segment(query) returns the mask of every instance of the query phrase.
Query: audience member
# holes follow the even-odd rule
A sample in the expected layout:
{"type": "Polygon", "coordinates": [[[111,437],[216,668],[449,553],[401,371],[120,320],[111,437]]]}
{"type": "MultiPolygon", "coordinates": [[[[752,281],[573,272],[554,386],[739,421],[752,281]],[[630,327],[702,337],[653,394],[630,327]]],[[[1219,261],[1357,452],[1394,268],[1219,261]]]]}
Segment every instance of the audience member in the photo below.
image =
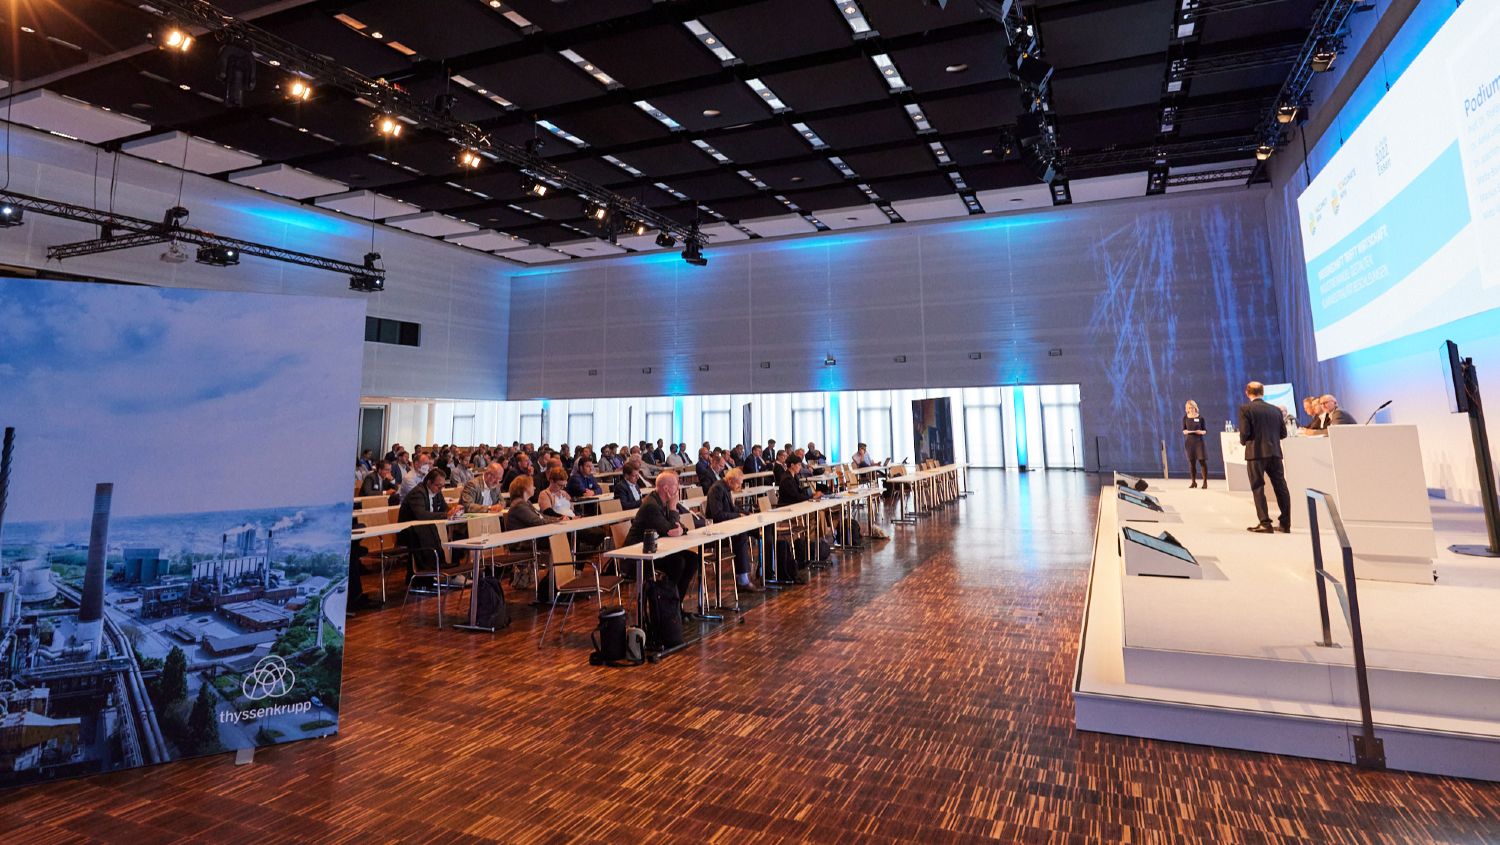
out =
{"type": "MultiPolygon", "coordinates": [[[[625,543],[631,545],[643,542],[646,530],[655,531],[659,537],[676,537],[685,533],[679,515],[688,512],[680,503],[680,486],[675,473],[664,473],[659,476],[656,489],[644,498],[632,521],[625,543]]],[[[701,569],[701,558],[696,552],[682,551],[656,561],[655,568],[676,586],[680,598],[685,599],[695,573],[701,569]]]]}
{"type": "Polygon", "coordinates": [[[375,464],[375,469],[364,477],[361,483],[360,496],[368,496],[388,495],[397,492],[400,487],[393,477],[390,463],[384,459],[375,464]]]}
{"type": "Polygon", "coordinates": [[[504,473],[500,463],[491,463],[480,476],[474,478],[465,484],[460,495],[460,504],[467,513],[498,513],[505,510],[502,481],[504,473]]]}
{"type": "MultiPolygon", "coordinates": [[[[717,524],[738,518],[749,512],[737,503],[734,494],[741,490],[743,482],[743,471],[738,468],[731,468],[708,490],[705,511],[710,522],[717,524]]],[[[731,545],[734,553],[736,578],[739,589],[751,592],[761,592],[761,588],[754,586],[749,578],[753,568],[753,561],[749,550],[750,534],[741,532],[732,536],[731,545]]]]}
{"type": "Polygon", "coordinates": [[[621,476],[613,483],[612,491],[622,510],[633,510],[640,506],[642,495],[641,490],[643,465],[639,459],[633,457],[624,464],[621,476]]]}
{"type": "Polygon", "coordinates": [[[568,493],[575,499],[594,498],[603,495],[603,489],[593,474],[594,467],[592,462],[585,458],[575,466],[575,470],[568,479],[567,484],[568,493]]]}

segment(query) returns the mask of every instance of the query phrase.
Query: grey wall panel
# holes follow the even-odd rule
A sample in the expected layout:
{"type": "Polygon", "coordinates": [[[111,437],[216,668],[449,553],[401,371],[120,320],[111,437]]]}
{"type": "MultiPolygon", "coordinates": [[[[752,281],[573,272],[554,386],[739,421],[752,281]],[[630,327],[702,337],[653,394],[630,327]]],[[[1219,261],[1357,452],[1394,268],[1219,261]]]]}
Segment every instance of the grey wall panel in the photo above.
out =
{"type": "Polygon", "coordinates": [[[549,304],[578,295],[570,276],[606,274],[610,316],[606,345],[596,359],[610,376],[591,393],[569,373],[584,364],[580,356],[551,361],[511,349],[511,398],[628,395],[675,395],[970,386],[1023,383],[1076,383],[1081,385],[1089,465],[1134,469],[1159,468],[1163,440],[1175,472],[1183,472],[1178,420],[1183,399],[1197,398],[1215,428],[1233,412],[1246,379],[1282,380],[1280,336],[1270,288],[1264,190],[1234,189],[888,228],[788,241],[751,241],[709,248],[709,268],[692,268],[670,255],[628,257],[521,274],[513,281],[513,312],[541,286],[549,304]],[[631,334],[659,338],[676,314],[695,317],[656,343],[631,334]],[[542,378],[519,370],[540,366],[542,378]],[[823,366],[830,353],[838,365],[823,366]]]}
{"type": "MultiPolygon", "coordinates": [[[[94,226],[28,213],[24,226],[0,232],[0,263],[107,279],[160,286],[362,298],[371,315],[421,323],[422,345],[416,348],[366,343],[362,390],[366,395],[502,399],[508,394],[506,353],[511,299],[508,280],[516,265],[482,253],[393,229],[377,228],[374,246],[389,273],[386,290],[378,295],[349,292],[347,276],[248,256],[230,269],[160,262],[161,245],[48,263],[47,246],[96,237],[94,226]]],[[[14,125],[8,134],[11,191],[158,220],[166,208],[179,203],[190,210],[189,226],[279,247],[357,262],[372,247],[369,223],[204,176],[179,172],[165,166],[14,125]]],[[[268,342],[296,342],[296,338],[269,338],[268,342]]]]}

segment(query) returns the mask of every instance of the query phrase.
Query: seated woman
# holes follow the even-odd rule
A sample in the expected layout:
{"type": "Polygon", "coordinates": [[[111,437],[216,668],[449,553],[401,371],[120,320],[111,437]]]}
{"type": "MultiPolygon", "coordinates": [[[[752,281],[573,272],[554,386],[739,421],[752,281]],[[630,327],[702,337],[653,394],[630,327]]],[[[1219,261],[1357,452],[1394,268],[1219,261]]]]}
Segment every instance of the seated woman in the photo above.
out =
{"type": "MultiPolygon", "coordinates": [[[[558,463],[547,471],[548,487],[537,494],[537,506],[543,513],[560,517],[564,522],[580,518],[575,514],[573,501],[567,490],[569,475],[558,463]]],[[[580,553],[587,551],[596,551],[602,547],[608,535],[604,528],[594,527],[573,532],[576,537],[576,547],[580,553]]]]}
{"type": "MultiPolygon", "coordinates": [[[[534,493],[534,479],[529,475],[521,475],[514,478],[508,489],[510,505],[504,516],[504,530],[511,531],[557,522],[560,518],[543,515],[532,501],[534,493]]],[[[512,584],[518,588],[531,589],[537,585],[532,567],[513,567],[512,572],[512,584]]],[[[529,543],[511,545],[506,551],[530,555],[535,547],[529,543]]]]}
{"type": "Polygon", "coordinates": [[[622,510],[632,510],[640,507],[642,496],[641,492],[643,463],[639,460],[633,457],[624,464],[622,475],[612,486],[612,491],[622,510]]]}

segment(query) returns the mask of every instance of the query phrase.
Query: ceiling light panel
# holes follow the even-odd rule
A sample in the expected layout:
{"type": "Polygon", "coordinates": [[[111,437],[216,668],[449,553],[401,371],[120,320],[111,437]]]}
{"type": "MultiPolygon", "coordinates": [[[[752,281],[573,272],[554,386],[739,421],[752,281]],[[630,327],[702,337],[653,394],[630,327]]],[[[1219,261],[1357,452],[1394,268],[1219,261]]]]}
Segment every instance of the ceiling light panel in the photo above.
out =
{"type": "Polygon", "coordinates": [[[806,124],[801,122],[795,122],[791,125],[802,137],[807,142],[815,149],[825,149],[829,146],[806,124]]]}
{"type": "Polygon", "coordinates": [[[918,104],[906,104],[905,109],[908,115],[917,129],[919,133],[924,133],[934,131],[926,115],[918,104]]]}
{"type": "Polygon", "coordinates": [[[637,100],[634,104],[643,111],[666,126],[672,131],[679,131],[684,128],[680,123],[647,101],[643,100],[637,100]]]}
{"type": "Polygon", "coordinates": [[[741,61],[732,51],[727,48],[719,38],[712,33],[697,19],[692,19],[684,22],[684,26],[708,49],[725,65],[736,64],[741,61]]]}
{"type": "Polygon", "coordinates": [[[769,188],[767,184],[747,170],[739,170],[738,175],[745,179],[757,188],[763,190],[768,190],[769,188]]]}
{"type": "Polygon", "coordinates": [[[587,142],[547,120],[539,120],[538,125],[557,136],[571,143],[580,148],[588,146],[587,142]]]}
{"type": "MultiPolygon", "coordinates": [[[[846,178],[857,178],[857,174],[852,167],[839,156],[832,156],[827,160],[846,178]]],[[[868,191],[868,186],[862,185],[860,189],[868,191]]]]}
{"type": "Polygon", "coordinates": [[[696,139],[692,141],[693,145],[712,157],[717,162],[723,164],[731,163],[731,159],[701,139],[696,139]]]}
{"type": "Polygon", "coordinates": [[[858,4],[855,0],[834,0],[841,16],[849,26],[856,37],[864,37],[874,34],[873,30],[858,4]]]}
{"type": "Polygon", "coordinates": [[[631,175],[637,177],[645,176],[643,172],[620,159],[612,155],[604,155],[603,160],[625,171],[631,175]]]}
{"type": "Polygon", "coordinates": [[[758,78],[746,79],[746,83],[758,97],[770,107],[775,113],[782,113],[790,110],[788,106],[778,97],[758,78]]]}
{"type": "Polygon", "coordinates": [[[952,164],[952,159],[943,144],[938,141],[929,142],[929,146],[940,165],[947,165],[952,164]]]}
{"type": "Polygon", "coordinates": [[[656,182],[653,186],[662,190],[680,200],[686,201],[690,198],[684,193],[675,189],[663,182],[656,182]]]}
{"type": "Polygon", "coordinates": [[[910,89],[907,85],[892,60],[887,54],[882,53],[874,55],[872,59],[882,77],[892,91],[904,91],[910,89]]]}
{"type": "Polygon", "coordinates": [[[587,73],[601,84],[610,89],[621,88],[621,84],[595,65],[587,60],[571,49],[563,49],[559,54],[587,73]]]}

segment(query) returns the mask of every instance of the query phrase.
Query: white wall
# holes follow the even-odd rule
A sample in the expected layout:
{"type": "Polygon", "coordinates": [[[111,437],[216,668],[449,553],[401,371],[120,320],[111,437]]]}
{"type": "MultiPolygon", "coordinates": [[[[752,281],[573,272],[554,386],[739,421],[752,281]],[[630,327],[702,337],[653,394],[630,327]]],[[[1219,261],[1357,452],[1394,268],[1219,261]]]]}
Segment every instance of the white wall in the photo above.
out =
{"type": "MultiPolygon", "coordinates": [[[[209,268],[192,262],[176,265],[160,262],[161,245],[49,263],[45,256],[48,245],[94,238],[99,232],[90,225],[28,213],[23,226],[0,230],[0,264],[48,270],[151,285],[364,298],[372,315],[422,323],[422,345],[417,348],[364,343],[363,391],[368,394],[429,395],[491,399],[505,397],[509,299],[507,274],[514,266],[486,254],[383,227],[374,236],[388,273],[385,293],[350,293],[347,276],[248,256],[233,268],[209,268]]],[[[112,205],[119,213],[154,220],[178,203],[179,170],[15,125],[10,128],[10,191],[97,208],[112,205]]],[[[192,212],[187,225],[219,234],[358,263],[372,243],[369,223],[190,172],[182,182],[181,204],[192,212]]],[[[268,344],[297,344],[297,337],[266,338],[268,344]]]]}

